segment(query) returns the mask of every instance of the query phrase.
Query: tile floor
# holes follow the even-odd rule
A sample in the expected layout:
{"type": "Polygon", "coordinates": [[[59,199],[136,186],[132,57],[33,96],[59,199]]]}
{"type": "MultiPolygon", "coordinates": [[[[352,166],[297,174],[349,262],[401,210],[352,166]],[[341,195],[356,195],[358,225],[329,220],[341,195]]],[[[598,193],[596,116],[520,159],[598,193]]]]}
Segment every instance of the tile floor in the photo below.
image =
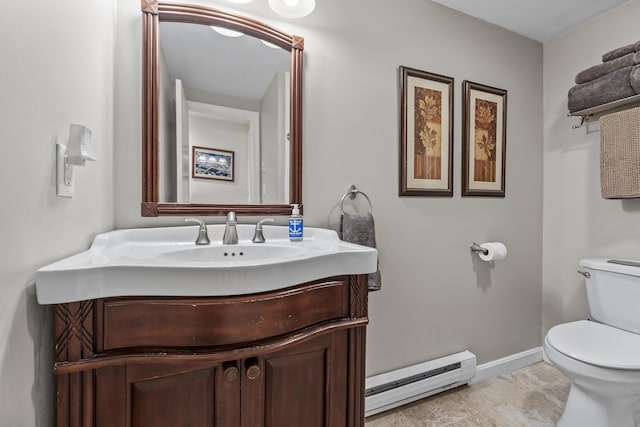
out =
{"type": "Polygon", "coordinates": [[[422,427],[433,426],[462,427],[491,426],[508,427],[523,426],[530,427],[555,426],[562,413],[571,383],[562,374],[553,367],[543,361],[511,373],[469,386],[464,386],[367,418],[364,427],[422,427]]]}

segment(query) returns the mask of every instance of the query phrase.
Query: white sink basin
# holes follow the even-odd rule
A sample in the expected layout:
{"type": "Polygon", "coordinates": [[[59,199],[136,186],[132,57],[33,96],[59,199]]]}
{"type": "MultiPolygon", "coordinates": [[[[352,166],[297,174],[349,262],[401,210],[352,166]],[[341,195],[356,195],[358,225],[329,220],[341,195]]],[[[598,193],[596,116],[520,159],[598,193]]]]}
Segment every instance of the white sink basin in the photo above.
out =
{"type": "Polygon", "coordinates": [[[208,225],[211,245],[196,246],[197,226],[117,230],[96,236],[89,250],[41,268],[36,275],[36,291],[39,304],[52,304],[119,296],[217,296],[250,294],[283,288],[321,278],[350,274],[366,274],[376,270],[377,250],[340,241],[334,230],[306,227],[303,241],[291,243],[288,239],[288,228],[283,226],[262,226],[266,243],[256,244],[251,242],[255,226],[241,223],[237,226],[239,241],[238,245],[221,245],[224,224],[208,225]]]}
{"type": "Polygon", "coordinates": [[[292,244],[241,244],[231,246],[227,245],[219,246],[199,246],[191,248],[177,249],[159,253],[157,257],[161,260],[174,263],[222,263],[227,266],[238,265],[247,265],[261,263],[277,262],[279,260],[290,259],[302,256],[309,252],[306,248],[292,244]]]}

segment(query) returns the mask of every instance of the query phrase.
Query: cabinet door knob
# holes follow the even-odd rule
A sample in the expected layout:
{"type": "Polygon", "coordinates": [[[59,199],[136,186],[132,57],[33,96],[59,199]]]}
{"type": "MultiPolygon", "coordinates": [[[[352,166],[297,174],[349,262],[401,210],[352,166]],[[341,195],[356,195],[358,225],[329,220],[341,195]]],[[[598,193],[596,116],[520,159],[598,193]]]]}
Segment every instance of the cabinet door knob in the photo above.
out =
{"type": "Polygon", "coordinates": [[[239,374],[239,369],[235,366],[230,366],[226,368],[225,368],[223,372],[223,376],[226,381],[233,381],[238,378],[239,374]]]}
{"type": "Polygon", "coordinates": [[[248,379],[253,380],[259,377],[259,376],[261,372],[260,366],[258,364],[254,364],[248,367],[247,368],[246,375],[248,379]]]}

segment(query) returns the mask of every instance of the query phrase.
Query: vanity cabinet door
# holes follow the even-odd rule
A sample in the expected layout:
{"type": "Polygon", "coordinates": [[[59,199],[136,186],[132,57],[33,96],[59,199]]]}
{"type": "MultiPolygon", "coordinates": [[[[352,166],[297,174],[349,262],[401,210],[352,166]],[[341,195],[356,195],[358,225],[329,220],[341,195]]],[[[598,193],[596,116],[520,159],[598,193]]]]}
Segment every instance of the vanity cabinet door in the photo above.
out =
{"type": "Polygon", "coordinates": [[[347,377],[348,331],[344,330],[326,334],[297,345],[253,359],[245,360],[243,364],[242,390],[242,427],[253,427],[339,427],[347,425],[347,377]]]}
{"type": "Polygon", "coordinates": [[[128,365],[98,369],[96,373],[96,427],[162,427],[189,426],[196,427],[229,426],[239,426],[240,402],[240,385],[239,370],[233,362],[229,364],[200,365],[196,366],[154,365],[128,365]]]}
{"type": "Polygon", "coordinates": [[[190,365],[126,365],[96,369],[96,427],[172,427],[179,426],[202,427],[206,426],[235,427],[347,427],[348,379],[348,329],[325,334],[282,350],[260,356],[218,364],[190,365]]]}

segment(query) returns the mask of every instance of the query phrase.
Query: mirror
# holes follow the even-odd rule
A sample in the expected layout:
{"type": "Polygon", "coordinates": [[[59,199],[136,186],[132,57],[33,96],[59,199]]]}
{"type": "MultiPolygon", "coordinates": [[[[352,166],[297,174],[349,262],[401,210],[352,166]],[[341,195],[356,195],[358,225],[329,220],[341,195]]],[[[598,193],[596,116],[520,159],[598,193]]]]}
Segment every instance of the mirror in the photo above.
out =
{"type": "Polygon", "coordinates": [[[292,203],[302,204],[302,134],[301,130],[302,66],[303,38],[285,34],[274,28],[254,20],[202,6],[142,0],[143,27],[143,109],[142,216],[175,215],[225,215],[230,209],[241,215],[290,215],[292,203]],[[221,35],[211,27],[239,32],[244,36],[234,38],[221,35]]]}

